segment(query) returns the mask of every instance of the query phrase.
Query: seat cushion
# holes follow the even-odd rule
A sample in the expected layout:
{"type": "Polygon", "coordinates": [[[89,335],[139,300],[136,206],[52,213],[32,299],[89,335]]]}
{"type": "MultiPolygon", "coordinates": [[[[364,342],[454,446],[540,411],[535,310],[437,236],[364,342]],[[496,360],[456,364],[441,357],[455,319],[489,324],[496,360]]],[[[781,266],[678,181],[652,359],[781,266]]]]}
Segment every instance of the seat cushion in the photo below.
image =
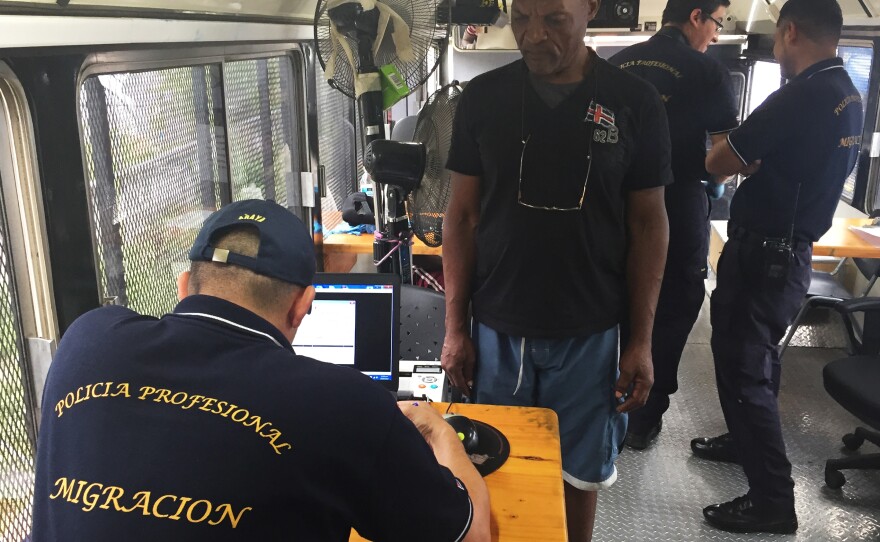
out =
{"type": "Polygon", "coordinates": [[[824,386],[830,396],[855,416],[876,429],[880,429],[880,356],[854,356],[833,361],[826,365],[823,371],[824,386]]]}
{"type": "Polygon", "coordinates": [[[827,272],[815,271],[811,272],[811,281],[807,295],[808,297],[819,296],[835,297],[841,299],[848,299],[852,298],[852,294],[842,286],[835,276],[827,272]]]}

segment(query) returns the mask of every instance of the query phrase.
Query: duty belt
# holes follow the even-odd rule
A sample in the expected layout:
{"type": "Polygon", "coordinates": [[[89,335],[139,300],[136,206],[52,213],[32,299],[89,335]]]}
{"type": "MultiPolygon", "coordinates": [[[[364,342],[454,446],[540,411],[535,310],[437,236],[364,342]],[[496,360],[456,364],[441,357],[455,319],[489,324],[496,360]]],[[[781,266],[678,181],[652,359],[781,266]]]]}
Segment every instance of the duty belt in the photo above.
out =
{"type": "MultiPolygon", "coordinates": [[[[746,244],[751,244],[763,246],[766,240],[771,238],[759,233],[747,229],[734,223],[729,221],[728,224],[728,238],[738,240],[746,244]]],[[[799,240],[792,240],[791,245],[792,249],[799,250],[811,246],[810,242],[799,240]]]]}

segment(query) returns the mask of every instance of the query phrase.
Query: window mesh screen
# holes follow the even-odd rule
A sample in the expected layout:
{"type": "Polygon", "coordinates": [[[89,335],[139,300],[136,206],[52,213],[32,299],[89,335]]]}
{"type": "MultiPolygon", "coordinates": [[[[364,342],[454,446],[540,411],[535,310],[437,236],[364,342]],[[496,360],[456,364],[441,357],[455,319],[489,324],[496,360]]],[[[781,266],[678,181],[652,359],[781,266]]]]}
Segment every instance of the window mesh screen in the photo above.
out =
{"type": "Polygon", "coordinates": [[[2,420],[0,424],[0,493],[0,531],[3,540],[18,541],[27,540],[30,532],[34,477],[34,419],[24,391],[29,388],[28,379],[23,368],[28,366],[25,357],[18,308],[13,279],[13,271],[5,221],[0,218],[0,331],[0,405],[2,420]]]}
{"type": "Polygon", "coordinates": [[[317,76],[317,108],[319,159],[324,168],[327,195],[321,202],[324,232],[330,231],[342,223],[341,217],[342,201],[356,188],[360,161],[354,157],[360,146],[356,144],[357,131],[355,127],[354,101],[331,87],[326,81],[320,66],[316,62],[317,76]]]}
{"type": "Polygon", "coordinates": [[[294,129],[297,111],[292,63],[288,56],[224,63],[224,81],[228,122],[233,200],[250,199],[271,199],[284,206],[300,206],[302,202],[298,173],[301,169],[296,151],[299,147],[298,132],[294,129]]]}
{"type": "Polygon", "coordinates": [[[187,253],[204,218],[219,206],[226,179],[222,92],[219,66],[211,65],[88,77],[83,84],[80,101],[86,169],[101,287],[103,295],[144,314],[160,315],[172,309],[176,302],[175,276],[188,267],[187,253]]]}

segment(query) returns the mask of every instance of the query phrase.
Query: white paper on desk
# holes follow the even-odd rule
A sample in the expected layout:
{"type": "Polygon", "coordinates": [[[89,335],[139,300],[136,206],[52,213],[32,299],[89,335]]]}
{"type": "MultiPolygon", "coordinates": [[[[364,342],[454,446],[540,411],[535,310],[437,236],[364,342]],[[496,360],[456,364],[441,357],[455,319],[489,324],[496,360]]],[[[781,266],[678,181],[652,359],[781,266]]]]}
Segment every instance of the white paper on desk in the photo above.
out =
{"type": "Polygon", "coordinates": [[[850,226],[848,228],[860,237],[873,245],[880,246],[880,227],[876,226],[850,226]]]}

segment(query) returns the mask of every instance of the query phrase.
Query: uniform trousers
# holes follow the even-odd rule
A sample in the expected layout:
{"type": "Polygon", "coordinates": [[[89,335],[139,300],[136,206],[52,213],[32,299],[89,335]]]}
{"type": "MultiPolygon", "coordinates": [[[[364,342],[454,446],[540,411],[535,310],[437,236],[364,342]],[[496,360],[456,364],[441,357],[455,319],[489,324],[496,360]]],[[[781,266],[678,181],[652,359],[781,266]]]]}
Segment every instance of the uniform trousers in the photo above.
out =
{"type": "Polygon", "coordinates": [[[777,345],[804,300],[810,280],[812,246],[808,243],[796,243],[793,248],[793,259],[784,280],[770,281],[765,270],[765,252],[762,241],[751,234],[733,226],[719,261],[717,285],[711,297],[712,348],[720,402],[728,428],[734,440],[750,487],[748,495],[755,505],[771,509],[788,510],[794,507],[793,481],[782,435],[777,399],[780,383],[781,367],[777,345]]]}

